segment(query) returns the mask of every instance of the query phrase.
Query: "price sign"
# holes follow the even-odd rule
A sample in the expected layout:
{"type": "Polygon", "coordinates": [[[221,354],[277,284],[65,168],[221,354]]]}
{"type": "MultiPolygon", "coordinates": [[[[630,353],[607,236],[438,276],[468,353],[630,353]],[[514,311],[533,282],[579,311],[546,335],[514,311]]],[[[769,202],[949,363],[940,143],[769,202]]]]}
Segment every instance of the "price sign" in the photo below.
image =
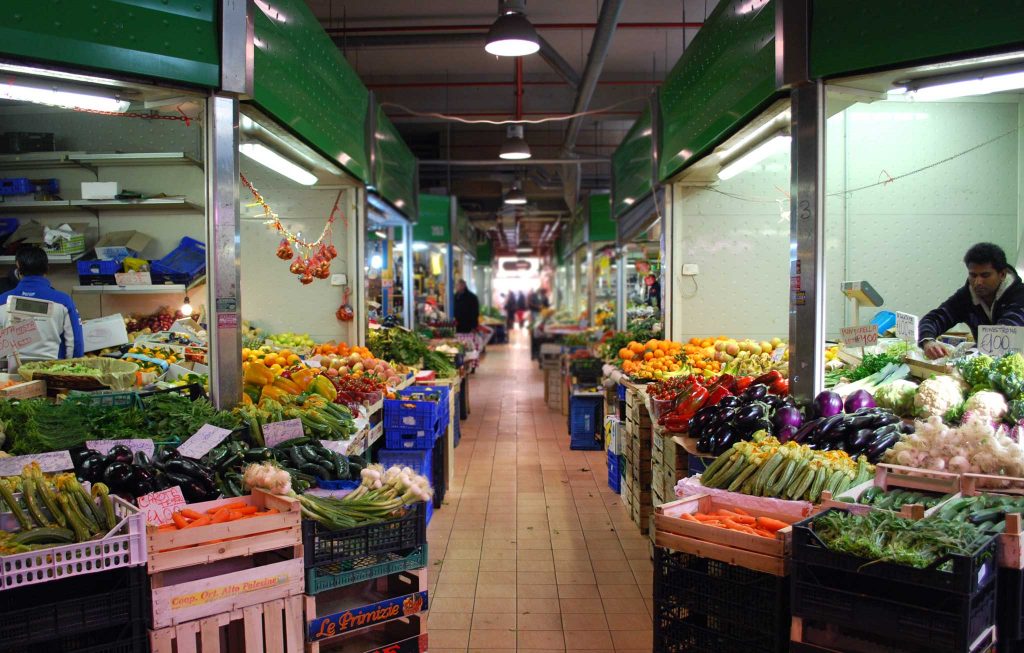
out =
{"type": "Polygon", "coordinates": [[[895,329],[897,338],[914,345],[918,342],[918,329],[919,321],[918,316],[896,311],[896,322],[895,329]]]}
{"type": "Polygon", "coordinates": [[[126,447],[134,453],[140,451],[151,457],[154,453],[155,449],[155,443],[150,439],[116,439],[114,440],[90,440],[85,443],[87,448],[105,455],[115,446],[121,445],[126,447]]]}
{"type": "Polygon", "coordinates": [[[209,424],[205,424],[185,442],[177,448],[178,452],[183,456],[198,460],[219,444],[230,434],[230,430],[214,426],[209,424]]]}
{"type": "Polygon", "coordinates": [[[34,320],[27,320],[2,329],[0,329],[0,357],[12,355],[30,345],[41,341],[42,337],[34,320]]]}
{"type": "Polygon", "coordinates": [[[179,485],[170,488],[138,497],[137,502],[138,507],[145,514],[147,523],[158,525],[169,523],[173,513],[187,505],[179,485]]]}
{"type": "Polygon", "coordinates": [[[320,444],[325,448],[331,451],[341,454],[347,454],[351,440],[343,440],[339,441],[331,440],[319,440],[320,444]]]}
{"type": "Polygon", "coordinates": [[[152,280],[150,272],[131,271],[131,272],[114,273],[116,286],[123,286],[152,285],[152,280]]]}
{"type": "Polygon", "coordinates": [[[876,344],[878,339],[878,332],[876,327],[872,325],[863,325],[865,326],[845,327],[840,329],[841,338],[846,345],[852,347],[864,347],[876,344]]]}
{"type": "Polygon", "coordinates": [[[1024,328],[1005,325],[983,325],[978,327],[978,347],[984,353],[994,358],[1000,357],[1007,353],[1024,351],[1024,328]]]}
{"type": "Polygon", "coordinates": [[[292,419],[283,421],[270,423],[263,425],[263,431],[265,443],[267,447],[273,447],[290,439],[299,438],[304,436],[304,430],[300,419],[292,419]]]}
{"type": "Polygon", "coordinates": [[[20,475],[24,467],[34,462],[38,463],[42,472],[47,473],[58,472],[74,468],[70,453],[66,450],[52,452],[4,458],[0,458],[0,477],[20,475]]]}

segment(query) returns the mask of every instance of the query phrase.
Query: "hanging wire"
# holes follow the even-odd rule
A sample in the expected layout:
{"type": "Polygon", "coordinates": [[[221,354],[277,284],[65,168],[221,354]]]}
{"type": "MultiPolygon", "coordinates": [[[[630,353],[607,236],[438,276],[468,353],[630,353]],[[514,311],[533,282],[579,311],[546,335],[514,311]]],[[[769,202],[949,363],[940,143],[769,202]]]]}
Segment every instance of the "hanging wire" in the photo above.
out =
{"type": "Polygon", "coordinates": [[[640,101],[649,101],[648,97],[636,97],[613,104],[603,108],[575,113],[536,119],[502,120],[478,119],[467,119],[457,116],[434,112],[422,112],[416,111],[396,102],[381,102],[380,107],[388,106],[400,109],[411,115],[419,117],[430,117],[465,124],[486,124],[495,125],[524,124],[542,124],[552,122],[560,122],[569,121],[575,118],[606,113],[616,108],[640,101]]]}
{"type": "Polygon", "coordinates": [[[101,116],[151,120],[178,121],[184,122],[186,127],[190,127],[193,119],[190,118],[181,110],[180,105],[175,108],[180,115],[152,113],[126,112],[112,112],[92,109],[78,108],[73,109],[75,112],[101,116]]]}

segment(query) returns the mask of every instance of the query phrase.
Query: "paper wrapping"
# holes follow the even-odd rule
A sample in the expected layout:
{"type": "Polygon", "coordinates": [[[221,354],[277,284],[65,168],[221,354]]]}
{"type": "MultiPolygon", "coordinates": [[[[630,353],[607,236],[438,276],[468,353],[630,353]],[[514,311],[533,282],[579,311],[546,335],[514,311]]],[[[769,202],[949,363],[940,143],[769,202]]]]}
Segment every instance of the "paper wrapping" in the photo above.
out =
{"type": "Polygon", "coordinates": [[[810,516],[814,511],[813,503],[805,501],[795,501],[762,497],[757,497],[715,488],[705,488],[700,481],[700,474],[679,480],[675,487],[675,494],[679,498],[703,493],[717,497],[741,508],[753,511],[769,512],[791,517],[796,521],[810,516]]]}

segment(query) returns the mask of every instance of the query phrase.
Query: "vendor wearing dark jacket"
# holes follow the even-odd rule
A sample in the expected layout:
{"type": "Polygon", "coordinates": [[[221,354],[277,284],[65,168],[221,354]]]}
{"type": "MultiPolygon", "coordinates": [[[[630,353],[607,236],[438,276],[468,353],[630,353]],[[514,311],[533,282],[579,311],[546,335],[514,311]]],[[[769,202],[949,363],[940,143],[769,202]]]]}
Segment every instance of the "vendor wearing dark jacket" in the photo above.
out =
{"type": "Polygon", "coordinates": [[[997,245],[990,243],[978,243],[969,249],[963,259],[969,273],[967,283],[938,307],[927,314],[921,319],[919,327],[920,345],[930,359],[942,358],[948,353],[935,339],[959,323],[966,323],[975,339],[978,339],[978,327],[984,325],[997,325],[1024,326],[1024,285],[1016,272],[1007,262],[1005,252],[997,245]]]}
{"type": "Polygon", "coordinates": [[[457,333],[471,333],[478,327],[480,307],[477,296],[468,289],[465,281],[460,279],[456,284],[456,291],[454,298],[453,316],[455,320],[457,333]]]}

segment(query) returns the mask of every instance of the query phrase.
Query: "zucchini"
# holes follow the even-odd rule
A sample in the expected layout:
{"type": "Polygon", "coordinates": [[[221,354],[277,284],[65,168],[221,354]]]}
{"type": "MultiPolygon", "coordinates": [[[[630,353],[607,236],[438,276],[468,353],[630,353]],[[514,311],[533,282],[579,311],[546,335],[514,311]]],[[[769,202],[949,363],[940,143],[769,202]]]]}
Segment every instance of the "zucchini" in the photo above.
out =
{"type": "Polygon", "coordinates": [[[42,527],[51,527],[54,525],[47,520],[40,509],[35,496],[35,482],[33,478],[23,477],[23,489],[22,496],[25,502],[29,514],[36,523],[42,527]]]}
{"type": "Polygon", "coordinates": [[[77,511],[74,500],[65,493],[61,493],[57,498],[61,508],[64,512],[73,531],[77,542],[83,542],[90,539],[91,533],[81,516],[77,511]]]}
{"type": "Polygon", "coordinates": [[[31,527],[31,522],[21,510],[14,497],[10,487],[5,479],[0,479],[0,497],[9,507],[20,527],[22,531],[28,531],[31,527]]]}
{"type": "Polygon", "coordinates": [[[76,543],[75,534],[70,530],[65,528],[47,527],[41,527],[19,532],[12,535],[11,540],[21,545],[68,544],[76,543]]]}

